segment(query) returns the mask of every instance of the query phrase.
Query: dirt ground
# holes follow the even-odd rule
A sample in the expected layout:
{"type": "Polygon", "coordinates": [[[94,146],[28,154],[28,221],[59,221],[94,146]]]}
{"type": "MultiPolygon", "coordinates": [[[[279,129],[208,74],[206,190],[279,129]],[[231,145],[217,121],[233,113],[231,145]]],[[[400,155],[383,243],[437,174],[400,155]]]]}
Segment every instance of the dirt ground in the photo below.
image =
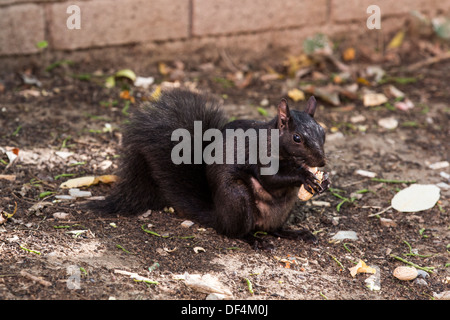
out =
{"type": "MultiPolygon", "coordinates": [[[[412,213],[403,213],[390,208],[392,196],[414,182],[422,184],[450,183],[440,172],[449,172],[449,168],[431,169],[430,164],[449,160],[450,59],[423,65],[408,73],[407,67],[433,56],[429,48],[449,49],[437,40],[414,39],[383,55],[370,48],[342,42],[334,48],[333,55],[355,70],[348,83],[332,78],[341,71],[334,64],[322,59],[309,64],[309,71],[302,76],[287,55],[280,54],[253,61],[222,53],[215,59],[204,61],[199,57],[130,66],[138,75],[155,77],[155,82],[146,90],[123,81],[112,88],[104,88],[105,78],[118,70],[115,66],[90,63],[63,63],[47,72],[44,65],[0,75],[0,150],[19,149],[17,161],[10,165],[6,153],[0,152],[0,174],[14,176],[13,180],[0,179],[0,206],[4,219],[10,214],[16,213],[0,224],[0,299],[11,300],[58,299],[90,300],[103,299],[153,299],[157,300],[204,299],[209,295],[189,285],[183,277],[196,274],[214,276],[232,293],[232,299],[281,300],[429,300],[450,289],[450,251],[449,189],[442,185],[439,202],[430,210],[412,213]],[[186,228],[180,224],[185,220],[170,212],[153,212],[145,217],[102,216],[79,208],[83,199],[56,201],[56,195],[68,195],[68,190],[59,188],[61,183],[72,178],[94,175],[114,174],[117,168],[122,124],[139,101],[147,97],[164,81],[174,84],[175,79],[182,85],[210,92],[223,100],[223,105],[230,117],[268,119],[275,115],[275,105],[293,89],[312,83],[316,86],[358,84],[357,97],[341,94],[340,105],[333,105],[320,97],[316,119],[326,127],[328,164],[324,170],[330,172],[333,189],[305,203],[298,201],[289,222],[291,228],[306,228],[317,234],[317,245],[266,236],[277,247],[272,251],[256,251],[244,241],[225,237],[196,223],[186,228]],[[363,106],[364,88],[383,93],[389,85],[394,85],[414,104],[414,108],[405,111],[395,107],[395,99],[374,107],[363,106]],[[396,256],[431,271],[414,280],[403,281],[392,276],[395,267],[408,265],[396,256]],[[361,260],[378,270],[380,290],[370,290],[365,281],[372,274],[360,273],[353,277],[348,270],[361,260]],[[387,72],[382,81],[376,83],[367,75],[359,72],[374,64],[387,72]],[[356,231],[357,239],[331,240],[337,231],[356,231]],[[393,129],[384,128],[378,120],[393,117],[399,124],[393,129]],[[117,270],[135,273],[159,284],[137,281],[117,270]],[[39,79],[41,86],[24,83],[20,73],[39,79]],[[356,58],[342,60],[342,53],[351,46],[356,52],[356,58]],[[357,169],[373,172],[381,181],[357,174],[357,169]],[[159,236],[145,232],[144,228],[156,232],[159,236]],[[64,220],[54,213],[66,213],[64,220]],[[291,66],[297,74],[289,74],[291,66]]],[[[111,185],[99,183],[82,189],[98,196],[106,195],[111,185]]],[[[290,97],[290,105],[301,110],[305,101],[294,102],[290,97]]],[[[312,94],[303,87],[306,97],[312,94]]]]}

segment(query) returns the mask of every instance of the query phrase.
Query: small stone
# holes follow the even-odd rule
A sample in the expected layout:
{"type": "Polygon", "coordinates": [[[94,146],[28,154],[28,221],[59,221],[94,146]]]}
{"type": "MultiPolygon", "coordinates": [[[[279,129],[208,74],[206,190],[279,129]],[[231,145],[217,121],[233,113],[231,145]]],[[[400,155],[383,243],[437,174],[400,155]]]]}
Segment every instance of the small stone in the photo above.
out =
{"type": "Polygon", "coordinates": [[[391,118],[383,118],[378,120],[378,125],[386,129],[392,130],[398,127],[398,120],[395,119],[395,118],[389,117],[391,118]]]}
{"type": "Polygon", "coordinates": [[[429,168],[434,170],[438,169],[442,169],[448,167],[450,166],[448,165],[450,165],[448,161],[441,161],[439,162],[434,163],[430,165],[429,164],[429,168]]]}
{"type": "Polygon", "coordinates": [[[414,280],[414,284],[425,286],[429,285],[428,284],[423,278],[417,278],[414,280]]]}
{"type": "Polygon", "coordinates": [[[73,155],[73,152],[66,152],[62,151],[59,151],[55,152],[56,155],[63,159],[67,159],[69,157],[73,155]]]}
{"type": "Polygon", "coordinates": [[[326,201],[312,201],[312,205],[316,206],[329,207],[331,206],[331,203],[326,201]]]}
{"type": "Polygon", "coordinates": [[[418,269],[417,271],[418,273],[418,277],[420,277],[425,279],[425,278],[429,277],[429,275],[426,271],[418,269]]]}
{"type": "Polygon", "coordinates": [[[395,269],[393,273],[393,276],[400,280],[413,280],[418,277],[418,272],[416,268],[413,267],[401,266],[395,269]]]}
{"type": "Polygon", "coordinates": [[[387,97],[383,94],[379,93],[366,93],[363,97],[363,102],[364,106],[377,106],[382,104],[388,101],[387,97]]]}
{"type": "Polygon", "coordinates": [[[55,199],[60,200],[74,200],[75,198],[69,195],[57,195],[56,194],[55,199]]]}
{"type": "Polygon", "coordinates": [[[188,228],[190,227],[195,223],[189,220],[186,220],[182,222],[181,225],[183,227],[188,228]]]}
{"type": "Polygon", "coordinates": [[[450,300],[450,291],[444,291],[440,293],[433,293],[433,297],[436,299],[441,300],[450,300]]]}
{"type": "Polygon", "coordinates": [[[223,294],[217,293],[213,293],[209,294],[206,298],[206,300],[223,300],[227,297],[223,294]]]}
{"type": "Polygon", "coordinates": [[[385,218],[380,218],[380,224],[384,227],[397,227],[397,226],[396,222],[391,219],[385,218]]]}
{"type": "Polygon", "coordinates": [[[57,212],[53,214],[53,217],[56,219],[62,220],[66,220],[70,218],[70,214],[69,213],[61,212],[57,212]]]}
{"type": "Polygon", "coordinates": [[[99,165],[99,168],[104,171],[108,169],[113,163],[111,160],[106,160],[102,161],[99,165]]]}
{"type": "Polygon", "coordinates": [[[344,138],[345,137],[343,133],[341,132],[337,132],[327,135],[327,142],[339,140],[344,138]]]}
{"type": "Polygon", "coordinates": [[[358,115],[351,117],[350,120],[352,123],[356,123],[363,122],[367,119],[362,115],[358,115]]]}
{"type": "Polygon", "coordinates": [[[377,174],[373,172],[359,169],[360,170],[356,170],[355,173],[362,176],[367,177],[374,178],[377,174]]]}
{"type": "Polygon", "coordinates": [[[267,98],[265,98],[261,100],[260,103],[261,106],[266,107],[268,106],[270,102],[269,101],[267,98]]]}

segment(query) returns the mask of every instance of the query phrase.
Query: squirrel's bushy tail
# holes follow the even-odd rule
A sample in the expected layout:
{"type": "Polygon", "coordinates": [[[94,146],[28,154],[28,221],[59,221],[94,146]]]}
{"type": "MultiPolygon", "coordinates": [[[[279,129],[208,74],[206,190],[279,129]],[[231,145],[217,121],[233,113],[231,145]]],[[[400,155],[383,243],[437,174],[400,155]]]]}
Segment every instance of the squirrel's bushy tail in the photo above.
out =
{"type": "MultiPolygon", "coordinates": [[[[144,212],[149,209],[160,209],[166,206],[172,206],[183,214],[194,215],[201,220],[207,217],[212,205],[211,195],[205,172],[205,164],[181,164],[177,165],[172,162],[171,155],[173,147],[180,142],[171,140],[172,132],[177,129],[186,129],[194,138],[194,121],[202,121],[202,134],[208,129],[213,128],[222,129],[227,121],[216,100],[206,95],[202,95],[181,89],[176,89],[162,93],[158,101],[141,105],[132,115],[123,135],[122,151],[120,169],[118,173],[119,180],[104,201],[94,201],[87,207],[107,213],[135,214],[144,212]]],[[[193,159],[193,139],[191,139],[191,153],[193,159]]]]}

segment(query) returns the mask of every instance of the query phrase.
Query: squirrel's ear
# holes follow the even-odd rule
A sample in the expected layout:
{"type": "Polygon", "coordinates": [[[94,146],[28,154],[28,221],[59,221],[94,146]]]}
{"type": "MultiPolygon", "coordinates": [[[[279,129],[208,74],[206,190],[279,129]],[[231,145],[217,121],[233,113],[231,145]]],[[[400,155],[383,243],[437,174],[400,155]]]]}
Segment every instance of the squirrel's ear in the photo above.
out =
{"type": "Polygon", "coordinates": [[[309,114],[312,117],[314,117],[314,113],[315,113],[317,103],[315,97],[313,96],[311,96],[307,102],[305,112],[309,114]]]}
{"type": "Polygon", "coordinates": [[[278,107],[278,128],[281,130],[285,128],[285,126],[287,126],[290,116],[289,109],[286,99],[282,99],[279,104],[278,107]]]}

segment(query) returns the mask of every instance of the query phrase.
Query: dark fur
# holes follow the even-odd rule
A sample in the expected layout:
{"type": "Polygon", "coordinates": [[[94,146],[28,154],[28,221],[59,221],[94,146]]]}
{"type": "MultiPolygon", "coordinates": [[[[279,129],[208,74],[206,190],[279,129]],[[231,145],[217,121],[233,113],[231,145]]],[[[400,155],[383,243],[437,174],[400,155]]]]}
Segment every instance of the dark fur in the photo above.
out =
{"type": "Polygon", "coordinates": [[[172,206],[178,212],[213,227],[219,232],[229,236],[242,237],[255,230],[275,232],[281,228],[287,219],[297,196],[300,185],[305,184],[318,191],[322,191],[314,177],[301,165],[316,166],[325,166],[325,158],[323,148],[325,133],[313,118],[315,109],[315,100],[309,102],[305,112],[290,111],[285,101],[280,103],[278,116],[268,122],[259,122],[247,120],[238,120],[229,123],[215,100],[208,96],[177,89],[165,92],[157,102],[146,104],[132,114],[130,123],[125,129],[123,137],[123,152],[119,175],[120,179],[106,200],[93,202],[90,207],[108,213],[135,214],[144,212],[149,209],[161,209],[166,206],[172,206]],[[171,150],[178,142],[171,142],[172,131],[179,128],[185,128],[193,135],[193,124],[196,119],[202,121],[203,132],[209,128],[217,128],[221,130],[241,128],[245,131],[249,128],[280,129],[280,156],[279,171],[275,176],[260,176],[260,164],[189,164],[174,165],[171,160],[171,150]],[[296,132],[302,136],[302,144],[294,143],[291,136],[296,132]]]}

